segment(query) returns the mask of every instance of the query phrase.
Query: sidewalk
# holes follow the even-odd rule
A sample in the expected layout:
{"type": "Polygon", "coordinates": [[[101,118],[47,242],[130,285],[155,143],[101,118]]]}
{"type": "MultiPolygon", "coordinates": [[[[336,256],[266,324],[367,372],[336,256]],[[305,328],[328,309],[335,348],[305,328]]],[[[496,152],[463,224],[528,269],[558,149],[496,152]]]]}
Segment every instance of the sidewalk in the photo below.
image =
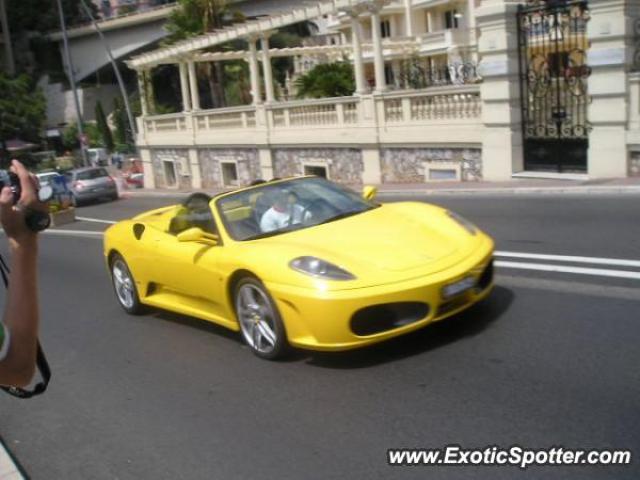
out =
{"type": "MultiPolygon", "coordinates": [[[[497,182],[440,182],[405,184],[383,184],[377,185],[379,196],[389,196],[396,195],[409,196],[418,195],[422,196],[431,195],[510,194],[640,194],[640,177],[589,180],[543,179],[515,178],[509,181],[497,182]]],[[[155,197],[180,197],[196,191],[201,191],[211,194],[232,190],[228,189],[197,189],[191,190],[169,189],[133,189],[123,190],[123,196],[140,197],[144,196],[155,197]]],[[[347,185],[357,191],[361,189],[363,185],[347,185]]]]}

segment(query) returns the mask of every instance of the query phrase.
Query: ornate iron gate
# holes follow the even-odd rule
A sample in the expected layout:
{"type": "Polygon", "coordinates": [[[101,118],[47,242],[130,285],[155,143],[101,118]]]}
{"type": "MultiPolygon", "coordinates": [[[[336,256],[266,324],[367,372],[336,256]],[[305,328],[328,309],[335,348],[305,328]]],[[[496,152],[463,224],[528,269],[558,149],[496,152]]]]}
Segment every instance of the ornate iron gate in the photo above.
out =
{"type": "Polygon", "coordinates": [[[586,0],[529,0],[526,6],[520,6],[517,16],[518,29],[524,162],[526,170],[573,172],[585,172],[587,163],[588,135],[590,129],[587,117],[587,79],[591,71],[586,62],[588,43],[586,29],[589,13],[586,0]]]}

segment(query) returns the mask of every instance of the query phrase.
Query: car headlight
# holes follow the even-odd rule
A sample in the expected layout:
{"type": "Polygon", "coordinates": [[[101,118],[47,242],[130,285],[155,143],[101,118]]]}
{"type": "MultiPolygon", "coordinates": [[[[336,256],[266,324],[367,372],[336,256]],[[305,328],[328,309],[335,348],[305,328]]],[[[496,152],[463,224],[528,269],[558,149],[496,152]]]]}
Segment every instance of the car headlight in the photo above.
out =
{"type": "Polygon", "coordinates": [[[472,235],[475,235],[477,232],[477,227],[472,223],[460,215],[454,212],[448,210],[447,213],[449,217],[455,221],[472,235]]]}
{"type": "Polygon", "coordinates": [[[353,274],[331,263],[312,256],[303,256],[294,259],[288,264],[291,268],[302,273],[316,277],[332,280],[352,280],[356,278],[353,274]]]}

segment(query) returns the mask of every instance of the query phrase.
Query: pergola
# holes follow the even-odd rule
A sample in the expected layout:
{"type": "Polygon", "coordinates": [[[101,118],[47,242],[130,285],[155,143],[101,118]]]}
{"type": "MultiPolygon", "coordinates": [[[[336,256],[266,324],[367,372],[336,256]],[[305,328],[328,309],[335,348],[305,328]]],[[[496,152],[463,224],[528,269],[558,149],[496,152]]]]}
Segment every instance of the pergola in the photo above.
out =
{"type": "MultiPolygon", "coordinates": [[[[275,102],[273,74],[270,60],[277,57],[326,54],[330,55],[351,54],[354,66],[356,94],[370,93],[364,69],[361,19],[368,14],[371,25],[373,58],[375,77],[375,94],[387,91],[380,17],[380,10],[391,0],[322,0],[316,6],[300,8],[263,19],[252,20],[180,42],[174,45],[138,56],[126,63],[137,71],[138,75],[143,117],[149,112],[147,85],[147,76],[152,67],[168,64],[177,64],[179,68],[182,103],[185,111],[200,111],[200,100],[197,86],[196,63],[243,59],[249,66],[252,100],[254,105],[275,102]],[[269,47],[269,36],[278,28],[330,14],[345,14],[349,16],[352,33],[351,45],[341,45],[309,46],[275,49],[269,47]],[[207,52],[206,49],[243,38],[248,44],[248,50],[217,52],[207,52]],[[265,99],[262,99],[259,69],[260,60],[262,64],[262,75],[264,82],[265,99]],[[260,41],[260,52],[258,52],[258,41],[260,41]]],[[[412,52],[417,46],[416,41],[407,39],[385,44],[385,47],[405,52],[412,52]]],[[[411,0],[404,0],[408,15],[411,15],[411,0]]]]}

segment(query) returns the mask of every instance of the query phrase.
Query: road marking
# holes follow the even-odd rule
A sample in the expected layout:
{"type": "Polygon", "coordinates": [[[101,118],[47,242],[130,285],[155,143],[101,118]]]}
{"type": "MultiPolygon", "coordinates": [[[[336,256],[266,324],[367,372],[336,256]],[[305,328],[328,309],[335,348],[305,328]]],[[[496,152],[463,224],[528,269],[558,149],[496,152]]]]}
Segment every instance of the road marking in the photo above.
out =
{"type": "Polygon", "coordinates": [[[76,216],[76,219],[82,221],[99,223],[110,224],[115,224],[118,222],[114,221],[106,220],[94,218],[86,217],[80,217],[76,216]]]}
{"type": "Polygon", "coordinates": [[[495,267],[531,270],[555,272],[599,276],[635,279],[640,280],[640,272],[636,272],[619,270],[614,270],[567,266],[559,265],[546,264],[510,262],[506,261],[495,261],[495,267]]]}
{"type": "Polygon", "coordinates": [[[593,264],[612,265],[632,267],[636,267],[640,268],[640,261],[638,260],[617,259],[611,258],[575,256],[552,255],[515,252],[501,251],[494,252],[495,257],[505,257],[555,261],[563,261],[571,263],[584,263],[593,264]]]}
{"type": "Polygon", "coordinates": [[[495,280],[496,285],[501,285],[547,291],[569,293],[597,297],[610,298],[634,301],[640,301],[640,291],[638,288],[586,283],[581,283],[574,280],[559,280],[546,277],[540,278],[507,275],[502,273],[497,273],[495,280]]]}
{"type": "Polygon", "coordinates": [[[52,230],[46,230],[40,233],[51,235],[76,236],[101,237],[104,235],[104,232],[87,231],[79,230],[62,230],[54,229],[52,230]]]}

